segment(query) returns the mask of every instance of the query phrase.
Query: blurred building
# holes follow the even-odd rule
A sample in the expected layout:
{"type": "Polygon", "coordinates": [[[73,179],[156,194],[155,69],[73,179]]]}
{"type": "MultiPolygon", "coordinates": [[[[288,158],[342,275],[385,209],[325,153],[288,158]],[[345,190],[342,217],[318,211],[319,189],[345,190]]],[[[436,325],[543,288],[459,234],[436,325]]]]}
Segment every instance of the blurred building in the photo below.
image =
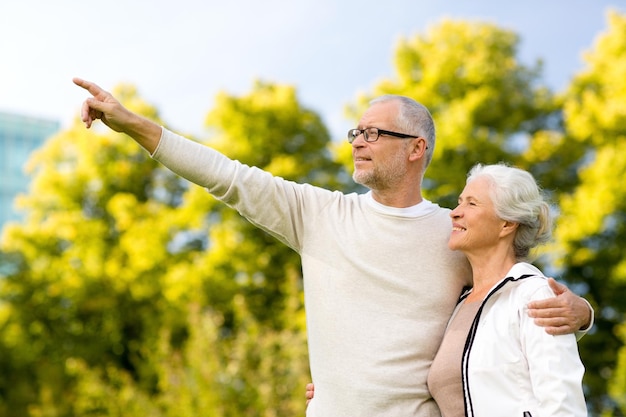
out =
{"type": "Polygon", "coordinates": [[[51,136],[60,130],[60,122],[15,114],[0,112],[0,230],[7,221],[19,219],[18,213],[14,210],[13,201],[16,196],[27,191],[30,178],[24,173],[24,167],[32,152],[41,146],[51,136]]]}

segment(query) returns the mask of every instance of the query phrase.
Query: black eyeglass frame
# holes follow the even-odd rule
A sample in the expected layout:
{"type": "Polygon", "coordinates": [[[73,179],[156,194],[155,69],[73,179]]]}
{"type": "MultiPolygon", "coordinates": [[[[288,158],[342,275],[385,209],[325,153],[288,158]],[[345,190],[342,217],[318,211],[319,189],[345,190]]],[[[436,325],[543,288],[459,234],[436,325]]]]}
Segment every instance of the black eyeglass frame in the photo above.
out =
{"type": "Polygon", "coordinates": [[[371,143],[376,142],[381,134],[382,134],[402,139],[414,138],[418,138],[421,136],[416,136],[385,130],[374,127],[370,127],[363,129],[349,129],[347,137],[350,144],[361,134],[363,134],[365,142],[371,143]],[[376,131],[375,139],[370,140],[370,133],[367,131],[373,129],[377,130],[376,131]],[[353,134],[353,132],[358,132],[358,134],[353,134]]]}

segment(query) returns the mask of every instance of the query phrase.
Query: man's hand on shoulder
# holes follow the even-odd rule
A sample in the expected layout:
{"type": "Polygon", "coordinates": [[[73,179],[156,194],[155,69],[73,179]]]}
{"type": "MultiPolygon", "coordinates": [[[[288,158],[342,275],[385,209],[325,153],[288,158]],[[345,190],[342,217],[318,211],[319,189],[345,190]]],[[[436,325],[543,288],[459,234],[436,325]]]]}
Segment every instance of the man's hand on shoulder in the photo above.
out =
{"type": "Polygon", "coordinates": [[[571,292],[568,287],[557,282],[552,278],[548,278],[549,285],[555,293],[556,297],[533,301],[528,306],[528,313],[534,320],[537,325],[545,328],[546,332],[553,335],[559,335],[572,333],[588,329],[592,320],[592,312],[591,307],[587,301],[571,292]]]}

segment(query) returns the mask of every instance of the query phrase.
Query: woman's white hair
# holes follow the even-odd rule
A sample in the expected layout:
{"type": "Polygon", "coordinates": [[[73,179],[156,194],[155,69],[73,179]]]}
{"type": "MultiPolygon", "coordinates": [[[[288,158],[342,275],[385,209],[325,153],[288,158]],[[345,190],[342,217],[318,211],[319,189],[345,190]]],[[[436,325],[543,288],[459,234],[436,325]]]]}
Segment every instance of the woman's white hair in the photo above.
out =
{"type": "Polygon", "coordinates": [[[550,206],[533,176],[528,171],[502,164],[486,165],[478,164],[473,167],[468,174],[467,183],[479,177],[486,177],[490,184],[490,194],[497,216],[503,220],[519,224],[514,239],[514,250],[517,260],[527,260],[531,249],[538,245],[546,242],[551,238],[553,221],[550,206]]]}

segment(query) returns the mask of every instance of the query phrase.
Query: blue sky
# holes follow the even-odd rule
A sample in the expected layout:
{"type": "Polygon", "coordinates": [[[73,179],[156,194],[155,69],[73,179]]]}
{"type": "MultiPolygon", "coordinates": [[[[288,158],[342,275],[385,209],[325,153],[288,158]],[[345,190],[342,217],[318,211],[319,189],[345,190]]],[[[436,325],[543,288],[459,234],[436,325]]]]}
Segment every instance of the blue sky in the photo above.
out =
{"type": "Polygon", "coordinates": [[[109,90],[122,81],[136,85],[141,95],[159,109],[164,120],[177,131],[202,134],[204,117],[213,104],[214,95],[221,90],[236,94],[248,93],[255,79],[296,85],[301,103],[320,113],[336,139],[351,125],[343,116],[343,106],[384,78],[391,76],[393,50],[398,40],[420,34],[444,18],[467,19],[491,22],[518,33],[521,38],[519,58],[527,64],[543,58],[545,80],[556,90],[562,89],[573,74],[583,68],[582,53],[591,48],[597,35],[606,30],[608,8],[626,13],[626,0],[529,0],[522,2],[504,2],[500,0],[386,0],[232,0],[226,1],[204,0],[112,0],[97,2],[74,0],[17,0],[0,2],[0,110],[56,119],[66,128],[77,115],[85,94],[71,83],[73,75],[89,79],[109,90]]]}

